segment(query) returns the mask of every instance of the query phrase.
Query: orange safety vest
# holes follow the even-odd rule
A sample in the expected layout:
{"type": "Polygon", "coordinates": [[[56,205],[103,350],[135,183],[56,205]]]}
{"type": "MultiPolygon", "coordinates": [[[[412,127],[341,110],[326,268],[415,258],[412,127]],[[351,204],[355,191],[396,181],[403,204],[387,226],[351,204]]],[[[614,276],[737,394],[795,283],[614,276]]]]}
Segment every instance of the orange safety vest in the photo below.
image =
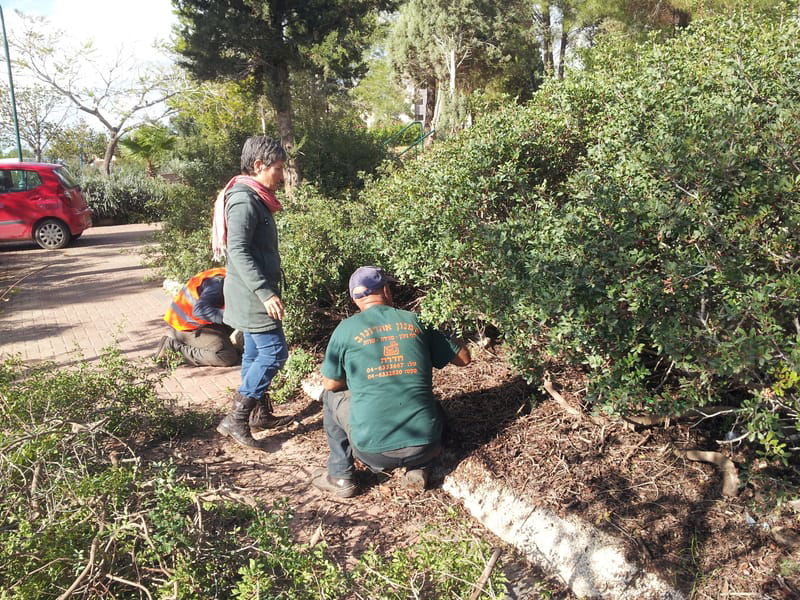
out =
{"type": "Polygon", "coordinates": [[[191,278],[173,299],[164,316],[164,320],[175,329],[181,331],[192,331],[212,323],[194,315],[193,310],[200,295],[198,290],[204,282],[213,277],[226,275],[226,268],[215,268],[197,274],[191,278]]]}

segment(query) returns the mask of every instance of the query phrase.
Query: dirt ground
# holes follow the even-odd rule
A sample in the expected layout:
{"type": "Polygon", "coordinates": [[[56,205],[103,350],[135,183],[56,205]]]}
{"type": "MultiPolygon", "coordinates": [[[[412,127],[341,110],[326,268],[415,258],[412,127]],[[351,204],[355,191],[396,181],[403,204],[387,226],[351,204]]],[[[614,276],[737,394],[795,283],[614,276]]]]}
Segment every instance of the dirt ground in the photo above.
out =
{"type": "MultiPolygon", "coordinates": [[[[721,496],[721,475],[713,465],[681,459],[673,449],[718,449],[714,430],[686,422],[651,428],[634,427],[621,421],[607,421],[599,425],[569,414],[548,395],[514,376],[497,351],[475,350],[473,364],[461,369],[449,366],[435,375],[435,388],[449,417],[445,451],[430,490],[419,496],[404,490],[390,477],[380,479],[362,468],[358,473],[363,493],[347,501],[323,496],[308,483],[314,468],[324,466],[327,451],[319,404],[298,393],[292,403],[279,407],[278,413],[295,412],[296,424],[286,429],[257,435],[265,442],[264,451],[244,449],[210,431],[206,435],[156,449],[156,454],[183,462],[195,477],[262,502],[287,498],[295,511],[295,534],[301,542],[320,535],[336,558],[345,563],[371,546],[385,552],[414,542],[425,525],[446,522],[453,500],[437,487],[464,459],[481,466],[520,496],[563,515],[576,514],[624,543],[632,560],[657,573],[692,598],[800,598],[800,555],[797,551],[798,519],[789,501],[781,503],[780,486],[800,480],[794,468],[779,469],[738,449],[733,455],[744,488],[734,499],[721,496]]],[[[552,598],[573,598],[565,585],[540,573],[506,547],[501,562],[510,573],[543,581],[552,598]]],[[[565,371],[553,375],[568,403],[579,409],[584,379],[579,371],[565,371]]],[[[504,544],[474,523],[474,534],[500,547],[504,544]]]]}
{"type": "MultiPolygon", "coordinates": [[[[800,598],[800,554],[798,550],[798,517],[789,499],[796,496],[800,472],[794,467],[780,467],[757,458],[748,448],[739,447],[727,455],[737,464],[743,489],[733,498],[722,496],[722,475],[712,464],[690,461],[680,455],[681,450],[720,450],[721,431],[715,431],[713,419],[698,423],[684,422],[649,428],[633,426],[621,420],[593,421],[569,414],[545,392],[532,390],[527,403],[521,382],[511,377],[501,358],[483,353],[467,373],[455,371],[439,383],[444,405],[454,418],[450,436],[457,453],[481,464],[520,496],[563,515],[577,515],[625,543],[629,558],[662,576],[692,598],[800,598]]],[[[580,411],[586,383],[582,372],[566,369],[552,373],[568,405],[580,411]]]]}
{"type": "MultiPolygon", "coordinates": [[[[340,499],[325,495],[309,485],[312,473],[326,464],[327,448],[322,422],[321,404],[298,392],[291,402],[276,407],[276,414],[295,414],[295,424],[284,429],[254,434],[263,444],[262,450],[247,449],[219,436],[212,428],[202,435],[151,448],[147,455],[148,460],[172,459],[181,466],[184,474],[197,480],[197,484],[220,490],[223,494],[234,493],[239,500],[269,503],[286,499],[294,512],[293,528],[296,539],[301,542],[317,539],[323,540],[334,558],[342,564],[349,565],[370,547],[384,553],[414,544],[426,527],[452,527],[454,500],[438,487],[446,473],[453,469],[466,454],[455,445],[448,451],[435,471],[431,488],[420,495],[404,489],[398,477],[375,475],[357,463],[357,476],[362,492],[353,499],[340,499]]],[[[538,590],[546,590],[555,599],[572,599],[567,586],[536,569],[456,506],[459,520],[468,523],[471,535],[504,549],[499,564],[520,589],[511,596],[517,598],[539,598],[538,590]]],[[[504,389],[509,405],[525,403],[529,391],[523,382],[516,381],[504,389]],[[508,395],[518,394],[519,400],[511,400],[508,395]]],[[[495,363],[479,361],[464,371],[479,377],[498,378],[495,363]]],[[[446,388],[465,375],[449,365],[438,373],[437,385],[446,388]]],[[[208,405],[192,407],[218,413],[218,407],[208,405]]]]}

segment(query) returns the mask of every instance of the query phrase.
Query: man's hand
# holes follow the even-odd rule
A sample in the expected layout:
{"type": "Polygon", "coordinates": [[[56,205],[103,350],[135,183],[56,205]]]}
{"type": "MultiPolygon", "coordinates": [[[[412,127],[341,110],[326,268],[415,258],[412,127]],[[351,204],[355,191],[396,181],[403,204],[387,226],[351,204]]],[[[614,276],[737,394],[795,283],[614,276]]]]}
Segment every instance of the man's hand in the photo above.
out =
{"type": "Polygon", "coordinates": [[[263,303],[268,316],[276,320],[283,320],[284,312],[284,306],[280,298],[276,294],[265,301],[263,303]]]}
{"type": "Polygon", "coordinates": [[[322,384],[325,390],[336,392],[336,391],[341,391],[347,389],[346,380],[340,380],[330,379],[324,376],[322,378],[322,384]]]}

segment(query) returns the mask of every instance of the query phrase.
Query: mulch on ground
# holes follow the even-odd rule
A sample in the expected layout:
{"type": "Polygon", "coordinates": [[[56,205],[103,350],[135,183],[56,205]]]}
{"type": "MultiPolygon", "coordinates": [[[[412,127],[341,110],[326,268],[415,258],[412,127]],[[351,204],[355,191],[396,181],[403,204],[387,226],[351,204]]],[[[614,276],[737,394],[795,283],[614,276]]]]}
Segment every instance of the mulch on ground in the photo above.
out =
{"type": "MultiPolygon", "coordinates": [[[[471,458],[520,496],[563,516],[575,514],[623,542],[629,557],[695,598],[800,598],[800,554],[797,550],[798,517],[788,503],[777,506],[781,485],[798,489],[798,470],[761,461],[748,448],[740,447],[728,454],[739,467],[739,476],[744,486],[736,498],[722,497],[722,476],[712,464],[689,461],[672,451],[694,449],[719,451],[721,432],[712,430],[714,423],[678,423],[650,428],[636,427],[622,420],[605,420],[597,426],[589,419],[569,414],[547,394],[513,375],[500,355],[483,350],[466,369],[447,368],[436,377],[436,386],[450,419],[448,442],[458,461],[471,458]]],[[[564,369],[553,375],[565,400],[575,409],[583,411],[581,403],[585,395],[585,378],[579,370],[564,369]]]]}
{"type": "MultiPolygon", "coordinates": [[[[473,361],[467,368],[448,367],[434,374],[434,387],[449,418],[439,473],[452,471],[464,460],[477,463],[516,494],[563,516],[575,514],[623,542],[630,559],[661,575],[692,598],[758,598],[787,599],[800,597],[800,555],[790,545],[798,519],[787,502],[777,507],[778,482],[795,485],[797,472],[766,463],[738,448],[731,457],[737,463],[743,488],[735,499],[721,496],[721,474],[710,464],[686,461],[671,449],[719,449],[713,429],[681,422],[647,429],[611,419],[599,425],[569,413],[537,386],[531,386],[513,373],[498,350],[473,349],[473,361]]],[[[297,426],[263,434],[267,452],[243,449],[210,431],[204,436],[181,440],[157,452],[179,460],[195,477],[266,503],[287,498],[295,513],[293,529],[299,542],[321,535],[334,559],[348,565],[370,547],[384,553],[413,544],[426,526],[452,526],[453,500],[436,486],[420,496],[403,489],[397,477],[376,476],[357,464],[362,493],[351,501],[327,497],[309,485],[311,472],[326,463],[327,451],[320,405],[298,393],[292,402],[276,410],[298,414],[297,426]]],[[[552,599],[574,599],[565,584],[550,579],[506,549],[500,566],[545,582],[552,599]]],[[[581,410],[586,384],[580,370],[553,372],[563,396],[572,408],[581,410]]],[[[504,545],[462,512],[458,513],[476,537],[498,546],[504,545]]]]}

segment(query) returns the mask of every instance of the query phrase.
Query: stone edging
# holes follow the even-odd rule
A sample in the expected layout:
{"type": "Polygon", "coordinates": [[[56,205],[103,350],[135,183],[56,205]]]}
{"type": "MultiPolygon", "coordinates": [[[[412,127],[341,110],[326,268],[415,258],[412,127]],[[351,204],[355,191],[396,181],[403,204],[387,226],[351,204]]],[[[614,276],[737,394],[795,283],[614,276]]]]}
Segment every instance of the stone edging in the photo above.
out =
{"type": "Polygon", "coordinates": [[[684,595],[657,576],[626,560],[623,546],[619,541],[576,517],[561,518],[552,511],[537,507],[514,495],[499,483],[484,475],[476,485],[464,482],[457,471],[445,477],[442,489],[455,498],[462,501],[466,509],[489,530],[507,543],[515,547],[532,563],[562,579],[578,597],[610,600],[687,600],[684,595]]]}

